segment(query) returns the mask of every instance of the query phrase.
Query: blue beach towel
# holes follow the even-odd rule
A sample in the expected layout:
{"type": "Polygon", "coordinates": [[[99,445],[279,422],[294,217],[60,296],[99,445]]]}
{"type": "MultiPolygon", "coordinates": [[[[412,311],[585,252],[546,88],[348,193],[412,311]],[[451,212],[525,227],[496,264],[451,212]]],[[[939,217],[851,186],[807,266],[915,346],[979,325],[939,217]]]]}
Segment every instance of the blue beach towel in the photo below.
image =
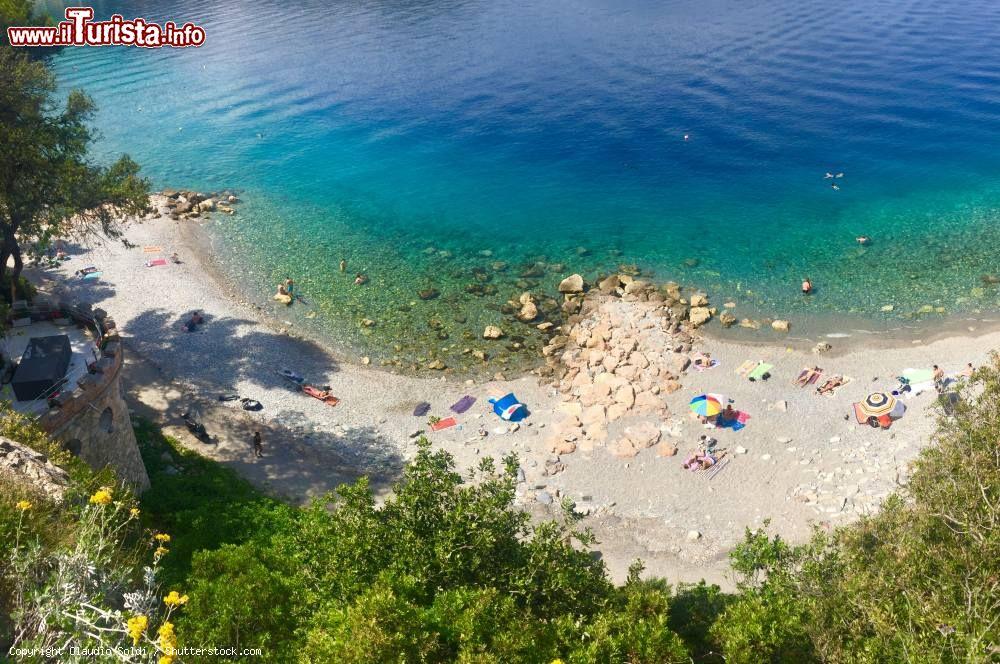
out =
{"type": "Polygon", "coordinates": [[[415,408],[413,412],[413,416],[421,416],[425,415],[430,411],[431,405],[427,402],[420,402],[415,408]]]}
{"type": "Polygon", "coordinates": [[[518,401],[516,397],[512,392],[499,399],[490,399],[494,412],[502,419],[513,422],[517,422],[524,419],[529,414],[526,406],[518,401]]]}

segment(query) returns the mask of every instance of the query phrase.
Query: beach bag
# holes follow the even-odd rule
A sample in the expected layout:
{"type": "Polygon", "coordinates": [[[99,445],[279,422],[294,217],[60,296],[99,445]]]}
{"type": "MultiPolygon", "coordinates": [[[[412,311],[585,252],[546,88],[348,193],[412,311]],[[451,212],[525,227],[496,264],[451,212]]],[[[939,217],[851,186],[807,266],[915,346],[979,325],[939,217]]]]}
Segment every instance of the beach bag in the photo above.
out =
{"type": "Polygon", "coordinates": [[[490,399],[490,402],[493,406],[494,413],[504,420],[513,422],[517,422],[524,419],[528,414],[527,407],[518,401],[516,397],[513,393],[510,393],[498,399],[490,399]]]}

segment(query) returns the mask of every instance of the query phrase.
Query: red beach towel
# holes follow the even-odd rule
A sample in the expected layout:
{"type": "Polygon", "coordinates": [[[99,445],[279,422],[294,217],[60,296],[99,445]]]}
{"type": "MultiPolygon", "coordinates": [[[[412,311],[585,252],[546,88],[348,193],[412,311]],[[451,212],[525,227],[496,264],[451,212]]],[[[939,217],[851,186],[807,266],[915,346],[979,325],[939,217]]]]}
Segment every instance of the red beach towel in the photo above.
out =
{"type": "Polygon", "coordinates": [[[458,424],[454,417],[448,417],[431,424],[431,429],[434,431],[438,431],[452,427],[458,424]]]}
{"type": "Polygon", "coordinates": [[[167,265],[167,259],[159,258],[147,262],[145,267],[163,266],[167,265]]]}

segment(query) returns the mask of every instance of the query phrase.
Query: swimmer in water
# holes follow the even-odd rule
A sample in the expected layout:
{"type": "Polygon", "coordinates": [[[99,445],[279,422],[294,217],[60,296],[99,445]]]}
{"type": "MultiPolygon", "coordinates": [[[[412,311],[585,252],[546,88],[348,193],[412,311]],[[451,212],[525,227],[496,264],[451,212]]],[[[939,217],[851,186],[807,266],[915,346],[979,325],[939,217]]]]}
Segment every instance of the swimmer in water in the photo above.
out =
{"type": "Polygon", "coordinates": [[[832,173],[828,172],[827,172],[824,177],[824,179],[830,179],[834,178],[834,175],[832,173]]]}
{"type": "Polygon", "coordinates": [[[870,237],[869,237],[865,235],[861,235],[856,238],[856,242],[861,245],[867,245],[871,242],[870,237]]]}
{"type": "Polygon", "coordinates": [[[813,287],[810,279],[807,277],[802,280],[801,289],[802,293],[806,295],[810,295],[813,291],[813,287]]]}
{"type": "Polygon", "coordinates": [[[354,285],[362,285],[368,282],[368,278],[365,274],[358,273],[354,281],[354,285]]]}
{"type": "Polygon", "coordinates": [[[685,141],[689,141],[690,137],[690,135],[686,133],[685,135],[684,133],[683,140],[685,141]]]}
{"type": "Polygon", "coordinates": [[[341,259],[339,265],[339,269],[342,273],[346,271],[347,263],[346,259],[341,259]]]}
{"type": "Polygon", "coordinates": [[[840,189],[839,185],[833,184],[831,186],[833,190],[839,191],[840,189]]]}

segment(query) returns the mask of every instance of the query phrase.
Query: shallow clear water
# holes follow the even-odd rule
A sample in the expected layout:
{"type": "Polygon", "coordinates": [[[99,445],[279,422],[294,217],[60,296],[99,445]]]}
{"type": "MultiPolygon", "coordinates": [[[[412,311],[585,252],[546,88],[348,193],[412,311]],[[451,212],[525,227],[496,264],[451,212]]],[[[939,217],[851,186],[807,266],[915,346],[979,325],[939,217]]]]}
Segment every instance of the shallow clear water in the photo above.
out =
{"type": "MultiPolygon", "coordinates": [[[[127,150],[159,186],[238,189],[245,201],[237,216],[217,223],[225,268],[264,300],[284,274],[296,276],[318,316],[304,323],[346,342],[380,348],[397,343],[412,357],[428,335],[449,337],[441,343],[467,348],[486,322],[505,320],[495,307],[525,287],[514,283],[526,263],[539,259],[590,275],[629,262],[666,279],[701,285],[722,301],[800,321],[849,315],[891,323],[929,305],[951,312],[997,308],[997,291],[980,277],[998,271],[1000,179],[1000,4],[990,0],[686,1],[463,0],[371,2],[229,3],[177,0],[157,3],[98,3],[98,13],[200,22],[209,33],[205,47],[185,50],[65,49],[53,59],[63,87],[84,87],[98,102],[102,158],[127,150]],[[478,298],[465,292],[475,266],[484,268],[497,293],[478,298]],[[817,296],[803,300],[796,288],[805,274],[817,285],[817,296]],[[443,293],[437,301],[421,302],[415,292],[432,284],[443,293]],[[363,270],[372,283],[355,289],[350,277],[363,270]],[[875,240],[867,249],[853,243],[862,232],[875,240]],[[825,172],[844,173],[835,192],[825,172]],[[372,329],[359,328],[364,316],[378,321],[372,329]],[[504,273],[492,270],[494,260],[511,265],[504,273]]],[[[537,289],[554,286],[563,271],[549,269],[537,289]]]]}

